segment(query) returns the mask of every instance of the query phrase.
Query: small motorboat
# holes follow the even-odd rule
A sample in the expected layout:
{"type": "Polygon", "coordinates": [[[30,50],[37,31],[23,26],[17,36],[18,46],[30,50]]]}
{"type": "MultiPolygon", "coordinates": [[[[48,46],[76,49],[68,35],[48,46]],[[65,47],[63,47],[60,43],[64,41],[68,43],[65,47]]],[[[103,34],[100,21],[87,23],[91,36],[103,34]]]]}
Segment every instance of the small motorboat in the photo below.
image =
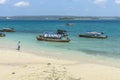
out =
{"type": "Polygon", "coordinates": [[[73,26],[75,24],[71,23],[67,23],[66,25],[69,26],[73,26]]]}
{"type": "Polygon", "coordinates": [[[4,33],[0,33],[0,37],[5,37],[6,35],[4,33]]]}
{"type": "Polygon", "coordinates": [[[67,37],[63,37],[62,35],[56,34],[42,34],[38,36],[37,35],[36,39],[42,41],[57,42],[70,42],[70,39],[67,37]]]}
{"type": "Polygon", "coordinates": [[[15,28],[4,28],[0,30],[0,32],[17,32],[13,29],[15,28]]]}
{"type": "Polygon", "coordinates": [[[84,34],[79,34],[79,38],[80,37],[93,38],[99,38],[104,39],[108,37],[107,35],[103,35],[103,32],[88,32],[84,34]]]}

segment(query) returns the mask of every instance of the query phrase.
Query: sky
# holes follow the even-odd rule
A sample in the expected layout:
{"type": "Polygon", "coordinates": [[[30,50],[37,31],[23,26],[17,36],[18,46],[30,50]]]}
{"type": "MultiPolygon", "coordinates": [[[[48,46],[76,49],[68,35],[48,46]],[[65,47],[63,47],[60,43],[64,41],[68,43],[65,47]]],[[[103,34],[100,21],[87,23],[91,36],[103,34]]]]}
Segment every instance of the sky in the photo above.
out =
{"type": "Polygon", "coordinates": [[[34,16],[51,15],[58,15],[65,16],[63,15],[68,16],[120,16],[120,0],[0,0],[0,16],[34,16]]]}

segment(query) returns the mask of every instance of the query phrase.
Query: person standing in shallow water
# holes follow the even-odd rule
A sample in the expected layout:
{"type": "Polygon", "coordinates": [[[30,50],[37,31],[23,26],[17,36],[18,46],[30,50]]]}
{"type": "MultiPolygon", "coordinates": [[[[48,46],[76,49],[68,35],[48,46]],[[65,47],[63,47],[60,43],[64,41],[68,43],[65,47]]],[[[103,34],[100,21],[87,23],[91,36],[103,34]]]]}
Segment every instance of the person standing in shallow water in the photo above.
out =
{"type": "Polygon", "coordinates": [[[21,48],[20,42],[20,40],[17,45],[17,47],[18,45],[17,50],[20,51],[20,46],[21,48]]]}

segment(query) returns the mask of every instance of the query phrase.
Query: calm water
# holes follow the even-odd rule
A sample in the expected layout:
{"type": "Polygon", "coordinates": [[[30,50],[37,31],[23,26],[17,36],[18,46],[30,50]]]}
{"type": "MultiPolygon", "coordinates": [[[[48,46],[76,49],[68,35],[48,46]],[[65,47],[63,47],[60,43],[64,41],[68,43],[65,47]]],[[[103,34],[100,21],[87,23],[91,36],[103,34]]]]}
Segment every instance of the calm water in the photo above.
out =
{"type": "Polygon", "coordinates": [[[120,58],[120,20],[105,20],[91,21],[93,20],[85,21],[24,21],[20,20],[22,21],[0,21],[0,28],[6,27],[10,27],[14,28],[17,32],[13,33],[6,33],[7,36],[3,38],[0,38],[0,43],[3,45],[0,45],[2,48],[4,44],[4,47],[13,48],[13,49],[17,47],[17,42],[20,41],[21,41],[22,46],[22,50],[25,50],[37,53],[38,54],[41,52],[49,51],[58,52],[62,54],[84,54],[96,56],[101,56],[113,58],[120,58]],[[36,40],[36,36],[45,31],[55,31],[58,29],[62,29],[67,30],[71,41],[70,43],[62,43],[50,42],[38,41],[36,40]],[[78,37],[78,34],[86,32],[87,31],[98,31],[103,32],[108,35],[108,38],[106,39],[94,39],[78,37]],[[67,24],[65,23],[74,23],[74,26],[69,27],[65,25],[67,24]],[[81,53],[82,52],[84,53],[81,53]]]}

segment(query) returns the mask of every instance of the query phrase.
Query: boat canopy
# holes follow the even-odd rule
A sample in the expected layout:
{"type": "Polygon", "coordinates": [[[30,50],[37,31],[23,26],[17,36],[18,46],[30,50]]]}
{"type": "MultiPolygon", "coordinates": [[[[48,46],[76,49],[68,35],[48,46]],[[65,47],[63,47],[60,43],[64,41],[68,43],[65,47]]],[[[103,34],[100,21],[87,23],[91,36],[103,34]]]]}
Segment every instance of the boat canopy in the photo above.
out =
{"type": "Polygon", "coordinates": [[[10,30],[14,28],[12,28],[3,28],[3,30],[10,30]]]}
{"type": "Polygon", "coordinates": [[[87,34],[92,34],[95,35],[93,34],[99,35],[103,34],[103,32],[99,32],[93,31],[95,32],[87,32],[87,34]]]}
{"type": "Polygon", "coordinates": [[[54,38],[61,38],[62,36],[62,35],[54,33],[55,32],[46,32],[42,35],[45,37],[54,38]]]}

